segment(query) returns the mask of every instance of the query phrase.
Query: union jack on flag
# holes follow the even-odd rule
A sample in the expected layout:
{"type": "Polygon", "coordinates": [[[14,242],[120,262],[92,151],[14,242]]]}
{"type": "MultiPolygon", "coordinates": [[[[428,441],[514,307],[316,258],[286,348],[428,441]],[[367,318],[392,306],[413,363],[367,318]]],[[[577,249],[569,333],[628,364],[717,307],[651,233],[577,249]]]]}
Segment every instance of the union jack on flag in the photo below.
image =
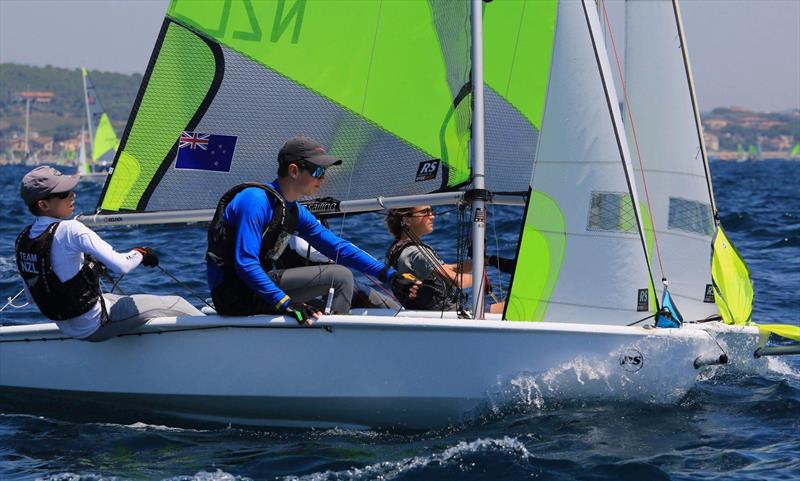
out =
{"type": "Polygon", "coordinates": [[[237,140],[237,136],[191,132],[183,131],[179,138],[179,146],[176,158],[175,168],[221,172],[230,172],[237,140]]]}
{"type": "Polygon", "coordinates": [[[207,151],[209,140],[210,134],[204,134],[195,132],[191,132],[183,131],[180,137],[180,141],[179,148],[189,148],[193,149],[199,148],[207,151]]]}

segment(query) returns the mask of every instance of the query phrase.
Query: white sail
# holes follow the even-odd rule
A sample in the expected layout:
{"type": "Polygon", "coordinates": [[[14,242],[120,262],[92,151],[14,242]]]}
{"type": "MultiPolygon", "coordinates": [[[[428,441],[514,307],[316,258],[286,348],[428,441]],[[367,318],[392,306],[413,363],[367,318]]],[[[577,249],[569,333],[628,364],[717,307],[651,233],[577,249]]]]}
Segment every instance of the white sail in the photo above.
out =
{"type": "Polygon", "coordinates": [[[647,305],[650,280],[636,207],[630,198],[637,198],[625,137],[596,10],[591,2],[560,2],[558,10],[552,68],[540,139],[531,184],[532,192],[506,314],[507,319],[613,324],[628,324],[647,316],[653,304],[647,305]]]}
{"type": "MultiPolygon", "coordinates": [[[[685,319],[701,319],[718,313],[713,298],[707,295],[712,284],[710,270],[711,242],[715,227],[712,212],[712,195],[701,144],[700,128],[697,124],[688,71],[688,62],[678,29],[678,14],[671,0],[653,1],[626,1],[626,46],[625,79],[627,94],[625,122],[632,153],[641,206],[646,208],[644,181],[652,210],[649,216],[655,229],[658,249],[650,249],[655,278],[668,278],[670,291],[685,319]],[[643,170],[641,170],[634,140],[634,128],[643,170]],[[660,253],[660,262],[656,257],[660,253]]],[[[664,287],[657,281],[656,288],[660,291],[664,287]]],[[[647,238],[653,243],[651,231],[647,238]]]]}
{"type": "Polygon", "coordinates": [[[86,151],[85,129],[83,124],[81,128],[80,143],[78,159],[78,168],[79,172],[86,174],[91,173],[91,167],[89,163],[87,158],[86,151]]]}

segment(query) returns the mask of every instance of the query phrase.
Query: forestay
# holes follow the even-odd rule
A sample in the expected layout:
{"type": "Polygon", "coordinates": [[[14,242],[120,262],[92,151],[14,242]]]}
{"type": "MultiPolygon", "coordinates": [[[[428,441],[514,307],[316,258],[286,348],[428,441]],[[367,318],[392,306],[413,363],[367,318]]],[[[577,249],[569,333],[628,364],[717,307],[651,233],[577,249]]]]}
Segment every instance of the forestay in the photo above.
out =
{"type": "MultiPolygon", "coordinates": [[[[713,200],[699,127],[697,123],[688,72],[688,58],[678,27],[678,13],[670,0],[654,1],[626,1],[625,87],[628,95],[624,115],[642,208],[648,205],[644,192],[648,194],[652,215],[645,216],[648,245],[653,246],[653,227],[658,241],[658,249],[650,249],[651,258],[660,252],[661,260],[651,259],[656,280],[667,277],[670,290],[686,320],[702,319],[717,314],[712,288],[710,265],[711,242],[715,231],[713,200]],[[638,144],[639,159],[634,139],[638,144]]],[[[656,286],[660,299],[663,286],[657,281],[656,286]]]]}
{"type": "Polygon", "coordinates": [[[522,320],[614,324],[628,324],[648,315],[656,306],[647,291],[651,284],[637,203],[630,199],[638,199],[625,136],[594,2],[560,2],[557,11],[553,57],[539,145],[530,186],[532,192],[526,212],[517,261],[504,317],[510,320],[522,320]]]}

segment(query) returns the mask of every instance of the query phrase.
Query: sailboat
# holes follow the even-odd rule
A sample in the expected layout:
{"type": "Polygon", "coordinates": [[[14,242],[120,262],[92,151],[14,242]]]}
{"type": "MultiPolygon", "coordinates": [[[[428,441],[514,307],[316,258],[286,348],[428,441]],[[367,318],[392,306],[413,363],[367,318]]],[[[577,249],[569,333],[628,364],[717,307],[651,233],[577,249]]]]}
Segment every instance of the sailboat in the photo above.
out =
{"type": "MultiPolygon", "coordinates": [[[[96,182],[105,182],[112,164],[119,141],[108,116],[104,110],[98,96],[95,88],[89,77],[86,69],[82,68],[84,99],[88,129],[90,150],[88,161],[79,163],[81,179],[96,182]]],[[[84,134],[82,126],[81,140],[83,144],[84,134]]]]}
{"type": "Polygon", "coordinates": [[[789,153],[788,157],[790,160],[799,159],[800,159],[800,143],[796,143],[793,147],[789,153]]]}
{"type": "MultiPolygon", "coordinates": [[[[486,207],[495,204],[525,205],[518,256],[504,315],[483,314],[482,276],[477,275],[468,314],[368,309],[324,317],[310,329],[282,316],[222,317],[215,315],[154,319],[134,333],[96,344],[64,338],[53,324],[0,327],[0,391],[22,399],[91,400],[93,404],[191,420],[271,426],[342,426],[427,428],[473,420],[507,394],[529,394],[540,381],[566,374],[561,393],[576,398],[674,402],[719,364],[743,373],[765,370],[765,356],[776,353],[753,326],[712,321],[669,329],[654,327],[649,319],[660,311],[647,232],[663,230],[639,204],[641,200],[595,4],[591,1],[465,2],[242,2],[242,9],[224,1],[198,10],[192,1],[172,1],[96,213],[80,217],[84,222],[105,225],[208,221],[219,196],[233,185],[276,171],[275,153],[285,139],[300,132],[318,139],[346,162],[327,177],[323,196],[308,205],[319,214],[345,214],[424,204],[470,207],[475,274],[483,272],[486,207]],[[205,165],[181,161],[180,135],[203,136],[209,150],[205,165]],[[600,383],[581,377],[581,365],[608,373],[600,383]]],[[[675,278],[675,294],[695,298],[694,285],[675,278]]]]}

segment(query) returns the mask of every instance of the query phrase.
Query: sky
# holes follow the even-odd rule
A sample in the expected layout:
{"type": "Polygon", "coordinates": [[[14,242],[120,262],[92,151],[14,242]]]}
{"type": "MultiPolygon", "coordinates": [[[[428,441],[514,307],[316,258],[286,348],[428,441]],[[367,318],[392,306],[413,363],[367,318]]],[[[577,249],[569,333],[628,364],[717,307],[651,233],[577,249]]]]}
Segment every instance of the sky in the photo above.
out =
{"type": "MultiPolygon", "coordinates": [[[[718,107],[737,106],[764,112],[800,108],[800,0],[683,0],[680,4],[700,108],[705,111],[718,107]]],[[[0,63],[10,62],[41,66],[48,65],[70,68],[84,66],[90,69],[124,73],[144,72],[169,0],[0,0],[0,63]]],[[[619,46],[624,28],[624,8],[621,0],[608,0],[612,24],[619,46]]]]}

